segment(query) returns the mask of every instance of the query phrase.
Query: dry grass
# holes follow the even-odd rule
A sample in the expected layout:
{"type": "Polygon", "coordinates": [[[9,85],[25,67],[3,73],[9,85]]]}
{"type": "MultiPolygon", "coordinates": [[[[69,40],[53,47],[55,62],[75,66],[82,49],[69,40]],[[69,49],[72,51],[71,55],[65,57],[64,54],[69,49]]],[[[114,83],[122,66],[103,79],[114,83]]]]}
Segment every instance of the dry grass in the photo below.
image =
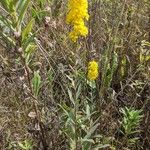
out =
{"type": "MultiPolygon", "coordinates": [[[[17,150],[21,149],[18,144],[26,140],[30,140],[35,150],[44,150],[45,143],[45,150],[69,150],[69,139],[67,133],[66,122],[66,117],[60,106],[71,112],[72,111],[76,113],[75,117],[84,116],[84,111],[88,104],[92,112],[95,112],[85,124],[86,128],[90,128],[91,123],[98,119],[99,126],[94,132],[91,137],[95,142],[89,150],[94,148],[98,142],[103,145],[109,144],[109,146],[101,149],[110,149],[123,150],[127,149],[136,150],[148,150],[150,146],[150,113],[149,109],[150,105],[150,72],[149,68],[150,62],[150,9],[149,1],[137,0],[124,1],[116,0],[108,1],[100,0],[90,1],[89,9],[90,19],[88,23],[89,31],[89,36],[84,39],[79,39],[78,43],[74,44],[69,40],[67,36],[69,29],[65,22],[66,6],[66,1],[51,1],[53,2],[43,1],[44,4],[39,5],[40,0],[34,2],[34,0],[30,3],[23,22],[24,24],[23,29],[31,18],[35,18],[35,22],[31,34],[35,33],[35,37],[32,43],[37,46],[30,56],[31,60],[28,65],[29,69],[28,73],[16,49],[18,40],[11,31],[5,32],[6,28],[2,26],[0,20],[0,150],[17,150]],[[121,127],[122,114],[118,111],[126,106],[133,107],[137,110],[143,109],[143,117],[139,127],[141,133],[136,133],[133,137],[140,137],[132,146],[126,141],[132,137],[125,137],[120,131],[121,127]],[[96,87],[92,87],[87,83],[86,74],[87,63],[92,57],[99,62],[100,73],[99,77],[96,81],[96,87]],[[35,98],[30,88],[29,79],[34,78],[34,72],[38,70],[41,77],[41,83],[38,96],[35,98]],[[78,112],[73,108],[73,104],[68,93],[68,90],[72,91],[73,98],[76,97],[76,93],[79,92],[78,102],[78,112]],[[3,31],[16,42],[14,46],[8,43],[2,35],[3,31]],[[35,101],[38,101],[37,108],[40,115],[40,122],[35,111],[35,101]],[[97,142],[95,135],[101,135],[97,142]],[[37,12],[40,16],[36,16],[32,12],[37,12]],[[42,14],[43,9],[47,11],[42,14]]],[[[87,134],[77,125],[76,130],[79,139],[87,134]]],[[[11,20],[11,18],[2,8],[1,4],[0,11],[2,15],[11,20]]],[[[80,142],[76,144],[76,150],[83,149],[80,142]]]]}

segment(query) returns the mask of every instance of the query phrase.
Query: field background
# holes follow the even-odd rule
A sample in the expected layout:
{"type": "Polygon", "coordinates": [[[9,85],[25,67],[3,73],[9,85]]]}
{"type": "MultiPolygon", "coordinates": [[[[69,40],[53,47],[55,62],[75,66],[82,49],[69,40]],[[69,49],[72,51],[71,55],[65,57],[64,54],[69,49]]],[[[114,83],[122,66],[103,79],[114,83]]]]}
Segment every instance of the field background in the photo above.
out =
{"type": "Polygon", "coordinates": [[[86,24],[89,30],[88,36],[83,38],[81,36],[75,44],[68,37],[71,27],[66,23],[67,7],[67,1],[61,0],[1,0],[0,3],[0,150],[97,150],[101,149],[108,150],[150,150],[150,0],[89,0],[89,13],[90,17],[86,24]],[[98,62],[99,66],[99,77],[94,81],[88,81],[87,76],[87,68],[89,60],[94,60],[98,62]]]}

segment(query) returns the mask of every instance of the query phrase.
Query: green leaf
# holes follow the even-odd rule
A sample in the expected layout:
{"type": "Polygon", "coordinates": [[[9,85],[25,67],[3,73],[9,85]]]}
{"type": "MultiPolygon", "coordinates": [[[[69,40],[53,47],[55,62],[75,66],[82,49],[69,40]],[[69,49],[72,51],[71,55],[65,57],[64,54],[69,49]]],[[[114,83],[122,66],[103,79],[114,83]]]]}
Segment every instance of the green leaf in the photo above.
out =
{"type": "Polygon", "coordinates": [[[9,0],[1,0],[0,2],[4,9],[8,11],[9,11],[9,0]]]}
{"type": "Polygon", "coordinates": [[[27,37],[31,31],[34,23],[34,19],[32,19],[27,25],[25,29],[23,30],[22,35],[22,41],[24,41],[27,37]]]}
{"type": "Polygon", "coordinates": [[[95,131],[99,125],[99,123],[95,125],[91,128],[90,129],[87,133],[87,135],[83,138],[86,139],[87,139],[91,137],[91,136],[95,131]]]}
{"type": "Polygon", "coordinates": [[[101,144],[97,145],[94,149],[95,150],[104,149],[110,147],[110,145],[108,144],[101,144]]]}
{"type": "Polygon", "coordinates": [[[28,45],[25,50],[25,55],[26,63],[29,64],[31,60],[31,57],[36,48],[36,45],[32,43],[28,45]]]}
{"type": "Polygon", "coordinates": [[[0,32],[0,37],[2,37],[6,43],[7,45],[8,43],[11,44],[13,46],[15,46],[15,42],[9,37],[7,36],[9,35],[7,35],[1,31],[0,32]]]}
{"type": "Polygon", "coordinates": [[[32,141],[28,140],[26,140],[22,142],[18,142],[19,147],[23,149],[24,150],[32,150],[33,148],[32,141]]]}
{"type": "Polygon", "coordinates": [[[71,89],[68,89],[68,93],[70,100],[75,107],[75,102],[71,91],[69,90],[71,89]]]}
{"type": "Polygon", "coordinates": [[[96,87],[96,85],[95,81],[93,81],[87,80],[87,84],[93,89],[97,88],[96,87]]]}
{"type": "Polygon", "coordinates": [[[19,14],[17,26],[21,26],[23,20],[28,6],[30,2],[30,0],[21,0],[18,6],[19,10],[20,8],[19,14]]]}
{"type": "Polygon", "coordinates": [[[15,4],[14,0],[9,0],[9,12],[13,13],[14,11],[15,13],[15,4]]]}
{"type": "Polygon", "coordinates": [[[18,144],[20,148],[24,149],[25,150],[26,150],[26,148],[20,141],[18,144]]]}
{"type": "Polygon", "coordinates": [[[86,138],[80,140],[83,142],[89,142],[94,144],[95,143],[93,139],[84,139],[86,138]]]}
{"type": "Polygon", "coordinates": [[[8,28],[9,28],[9,30],[15,31],[12,26],[12,22],[10,20],[3,16],[0,16],[0,26],[4,26],[8,28]]]}
{"type": "Polygon", "coordinates": [[[36,71],[35,73],[34,71],[34,76],[32,80],[32,84],[35,96],[38,96],[39,91],[41,83],[41,78],[38,71],[36,71]]]}
{"type": "Polygon", "coordinates": [[[81,93],[82,89],[80,88],[82,88],[81,84],[79,84],[76,94],[76,99],[78,99],[81,93]]]}
{"type": "Polygon", "coordinates": [[[91,116],[90,107],[87,103],[86,108],[86,118],[89,119],[90,119],[91,116]]]}

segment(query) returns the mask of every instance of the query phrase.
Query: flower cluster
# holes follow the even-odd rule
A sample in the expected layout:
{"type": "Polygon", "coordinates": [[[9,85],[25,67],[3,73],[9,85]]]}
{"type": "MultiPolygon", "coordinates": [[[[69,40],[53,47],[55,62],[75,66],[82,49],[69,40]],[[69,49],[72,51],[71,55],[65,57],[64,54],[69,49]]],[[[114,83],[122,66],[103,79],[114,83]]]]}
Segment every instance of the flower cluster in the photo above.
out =
{"type": "Polygon", "coordinates": [[[94,61],[90,61],[88,65],[88,72],[87,76],[89,80],[95,80],[98,76],[98,63],[97,62],[93,60],[94,61]]]}
{"type": "Polygon", "coordinates": [[[88,33],[88,29],[85,25],[85,22],[84,21],[89,19],[88,8],[88,1],[86,0],[69,0],[68,5],[69,12],[68,13],[66,18],[66,22],[71,25],[73,26],[73,28],[69,35],[69,37],[70,37],[72,41],[76,42],[76,40],[77,40],[79,36],[83,36],[85,37],[88,33]]]}

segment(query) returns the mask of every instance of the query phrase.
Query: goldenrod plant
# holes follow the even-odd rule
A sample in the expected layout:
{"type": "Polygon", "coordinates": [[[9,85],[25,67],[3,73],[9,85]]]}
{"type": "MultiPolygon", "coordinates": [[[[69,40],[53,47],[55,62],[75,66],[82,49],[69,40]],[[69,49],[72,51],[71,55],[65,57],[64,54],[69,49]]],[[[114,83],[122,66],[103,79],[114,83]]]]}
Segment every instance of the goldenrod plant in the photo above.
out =
{"type": "Polygon", "coordinates": [[[126,142],[127,147],[131,147],[130,146],[135,144],[139,138],[140,137],[136,136],[136,133],[140,133],[141,131],[139,130],[141,121],[142,121],[143,116],[142,114],[142,110],[137,110],[133,108],[130,108],[126,107],[121,109],[120,110],[121,114],[122,112],[123,118],[121,122],[120,121],[121,125],[121,129],[122,127],[121,131],[124,135],[126,139],[125,139],[127,143],[126,142]]]}
{"type": "Polygon", "coordinates": [[[95,107],[91,107],[88,103],[88,100],[85,100],[84,105],[84,106],[81,110],[80,107],[82,107],[82,104],[80,104],[79,100],[81,92],[81,84],[78,84],[78,86],[76,90],[76,93],[73,93],[69,88],[68,91],[69,97],[72,104],[72,108],[70,105],[70,107],[64,104],[59,106],[63,112],[61,116],[62,122],[66,124],[62,124],[62,133],[65,133],[66,136],[68,141],[68,145],[67,149],[73,150],[80,149],[85,150],[96,149],[94,150],[105,148],[110,148],[111,146],[109,139],[106,143],[100,142],[100,140],[102,137],[103,136],[96,133],[98,132],[96,132],[100,124],[99,122],[99,118],[97,116],[97,119],[94,119],[94,114],[98,114],[97,113],[93,108],[95,107]]]}

